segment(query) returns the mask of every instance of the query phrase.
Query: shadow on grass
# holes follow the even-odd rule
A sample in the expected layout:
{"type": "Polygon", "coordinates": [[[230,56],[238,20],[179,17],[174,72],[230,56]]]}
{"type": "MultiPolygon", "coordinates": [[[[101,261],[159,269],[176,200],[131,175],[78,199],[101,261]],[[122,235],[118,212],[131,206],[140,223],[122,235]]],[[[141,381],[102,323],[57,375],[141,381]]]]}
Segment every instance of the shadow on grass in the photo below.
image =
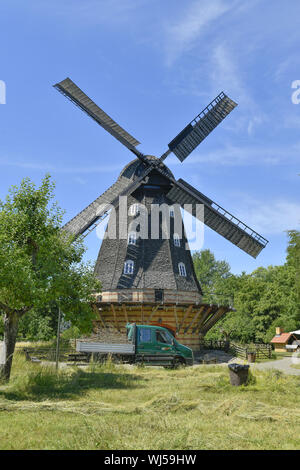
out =
{"type": "Polygon", "coordinates": [[[106,370],[87,371],[79,369],[68,374],[59,372],[58,374],[49,368],[39,368],[41,369],[29,373],[28,375],[18,378],[2,390],[0,388],[0,398],[4,398],[8,400],[20,401],[25,400],[42,401],[48,399],[74,399],[79,398],[85,394],[88,390],[127,389],[133,389],[143,386],[138,382],[143,378],[138,375],[129,374],[106,370]]]}

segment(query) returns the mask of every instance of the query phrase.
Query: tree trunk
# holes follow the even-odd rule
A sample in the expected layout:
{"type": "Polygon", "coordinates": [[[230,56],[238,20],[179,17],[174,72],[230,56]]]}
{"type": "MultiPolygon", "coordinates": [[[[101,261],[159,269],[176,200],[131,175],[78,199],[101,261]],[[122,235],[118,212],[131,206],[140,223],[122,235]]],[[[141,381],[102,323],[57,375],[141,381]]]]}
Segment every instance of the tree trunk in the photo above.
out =
{"type": "Polygon", "coordinates": [[[0,356],[0,380],[9,381],[11,370],[13,357],[17,335],[18,332],[19,316],[16,312],[9,313],[11,314],[6,313],[4,317],[4,338],[2,354],[0,356]]]}

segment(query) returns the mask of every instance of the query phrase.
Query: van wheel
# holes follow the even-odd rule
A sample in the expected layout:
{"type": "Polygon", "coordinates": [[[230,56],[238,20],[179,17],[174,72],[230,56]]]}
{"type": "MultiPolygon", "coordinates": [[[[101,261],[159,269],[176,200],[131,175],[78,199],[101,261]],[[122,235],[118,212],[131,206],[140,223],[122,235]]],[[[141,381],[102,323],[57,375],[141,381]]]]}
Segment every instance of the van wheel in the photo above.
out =
{"type": "Polygon", "coordinates": [[[174,367],[178,367],[182,366],[182,367],[186,366],[186,361],[181,357],[177,357],[179,358],[175,358],[175,360],[174,367]]]}
{"type": "Polygon", "coordinates": [[[176,369],[180,367],[185,367],[186,365],[186,364],[185,360],[181,357],[176,357],[174,360],[173,364],[169,366],[164,367],[168,369],[176,369]]]}

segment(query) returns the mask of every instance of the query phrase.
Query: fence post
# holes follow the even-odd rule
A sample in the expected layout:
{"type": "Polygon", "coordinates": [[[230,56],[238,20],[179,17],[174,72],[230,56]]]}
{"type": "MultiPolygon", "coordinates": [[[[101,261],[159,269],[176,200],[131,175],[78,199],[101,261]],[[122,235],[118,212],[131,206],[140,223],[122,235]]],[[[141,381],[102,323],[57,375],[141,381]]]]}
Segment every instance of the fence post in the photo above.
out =
{"type": "Polygon", "coordinates": [[[56,352],[56,372],[58,369],[59,356],[60,340],[60,331],[61,315],[61,311],[59,306],[58,326],[57,329],[57,335],[56,352]]]}

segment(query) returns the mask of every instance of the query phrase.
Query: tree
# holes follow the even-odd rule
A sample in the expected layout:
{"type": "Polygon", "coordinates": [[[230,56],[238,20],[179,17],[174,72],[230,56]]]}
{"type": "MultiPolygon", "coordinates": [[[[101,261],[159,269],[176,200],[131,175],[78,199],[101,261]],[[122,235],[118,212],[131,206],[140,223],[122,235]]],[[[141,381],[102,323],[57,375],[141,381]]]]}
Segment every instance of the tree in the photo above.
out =
{"type": "Polygon", "coordinates": [[[234,298],[234,305],[235,311],[228,314],[209,332],[208,337],[219,339],[221,336],[221,330],[229,331],[231,337],[242,342],[248,342],[256,340],[268,342],[274,337],[275,327],[278,326],[284,327],[285,331],[290,331],[299,327],[299,305],[297,301],[295,279],[295,269],[286,263],[282,266],[270,266],[267,268],[260,267],[250,274],[243,273],[241,276],[231,276],[223,281],[223,291],[231,294],[234,298]]]}
{"type": "MultiPolygon", "coordinates": [[[[300,310],[300,233],[299,231],[294,230],[288,232],[288,236],[289,240],[288,239],[287,256],[287,261],[288,265],[293,267],[295,270],[295,280],[297,296],[298,304],[300,310]]],[[[299,310],[299,316],[300,312],[299,310]]]]}
{"type": "MultiPolygon", "coordinates": [[[[231,276],[229,264],[225,260],[220,261],[216,260],[214,254],[208,249],[204,250],[193,252],[193,261],[196,275],[202,288],[204,294],[203,299],[204,302],[212,302],[221,303],[224,292],[222,290],[223,286],[222,281],[229,278],[231,276]]],[[[225,301],[228,301],[228,294],[225,301]]]]}
{"type": "Polygon", "coordinates": [[[9,380],[20,318],[26,314],[45,307],[54,302],[59,303],[64,313],[66,320],[71,320],[74,325],[80,326],[83,331],[89,331],[94,315],[91,305],[93,299],[92,292],[100,289],[100,284],[94,277],[90,266],[82,263],[82,259],[85,249],[81,241],[76,241],[60,229],[63,213],[56,203],[52,202],[54,195],[54,183],[50,181],[50,176],[46,175],[38,189],[28,178],[23,179],[19,187],[13,186],[4,202],[0,201],[0,310],[4,316],[4,362],[0,367],[0,377],[5,380],[9,380]]]}
{"type": "Polygon", "coordinates": [[[287,250],[287,262],[281,266],[269,266],[268,268],[260,267],[250,274],[232,275],[229,266],[225,261],[217,261],[212,253],[208,250],[195,253],[193,257],[196,273],[204,292],[203,301],[221,304],[227,304],[229,299],[233,299],[233,304],[235,311],[229,313],[218,322],[208,333],[207,337],[213,339],[220,339],[226,336],[244,342],[248,342],[256,340],[269,342],[274,335],[276,326],[280,326],[286,331],[291,331],[299,328],[300,320],[300,232],[292,231],[288,232],[289,238],[287,250]],[[214,296],[209,292],[215,292],[214,296]]]}

